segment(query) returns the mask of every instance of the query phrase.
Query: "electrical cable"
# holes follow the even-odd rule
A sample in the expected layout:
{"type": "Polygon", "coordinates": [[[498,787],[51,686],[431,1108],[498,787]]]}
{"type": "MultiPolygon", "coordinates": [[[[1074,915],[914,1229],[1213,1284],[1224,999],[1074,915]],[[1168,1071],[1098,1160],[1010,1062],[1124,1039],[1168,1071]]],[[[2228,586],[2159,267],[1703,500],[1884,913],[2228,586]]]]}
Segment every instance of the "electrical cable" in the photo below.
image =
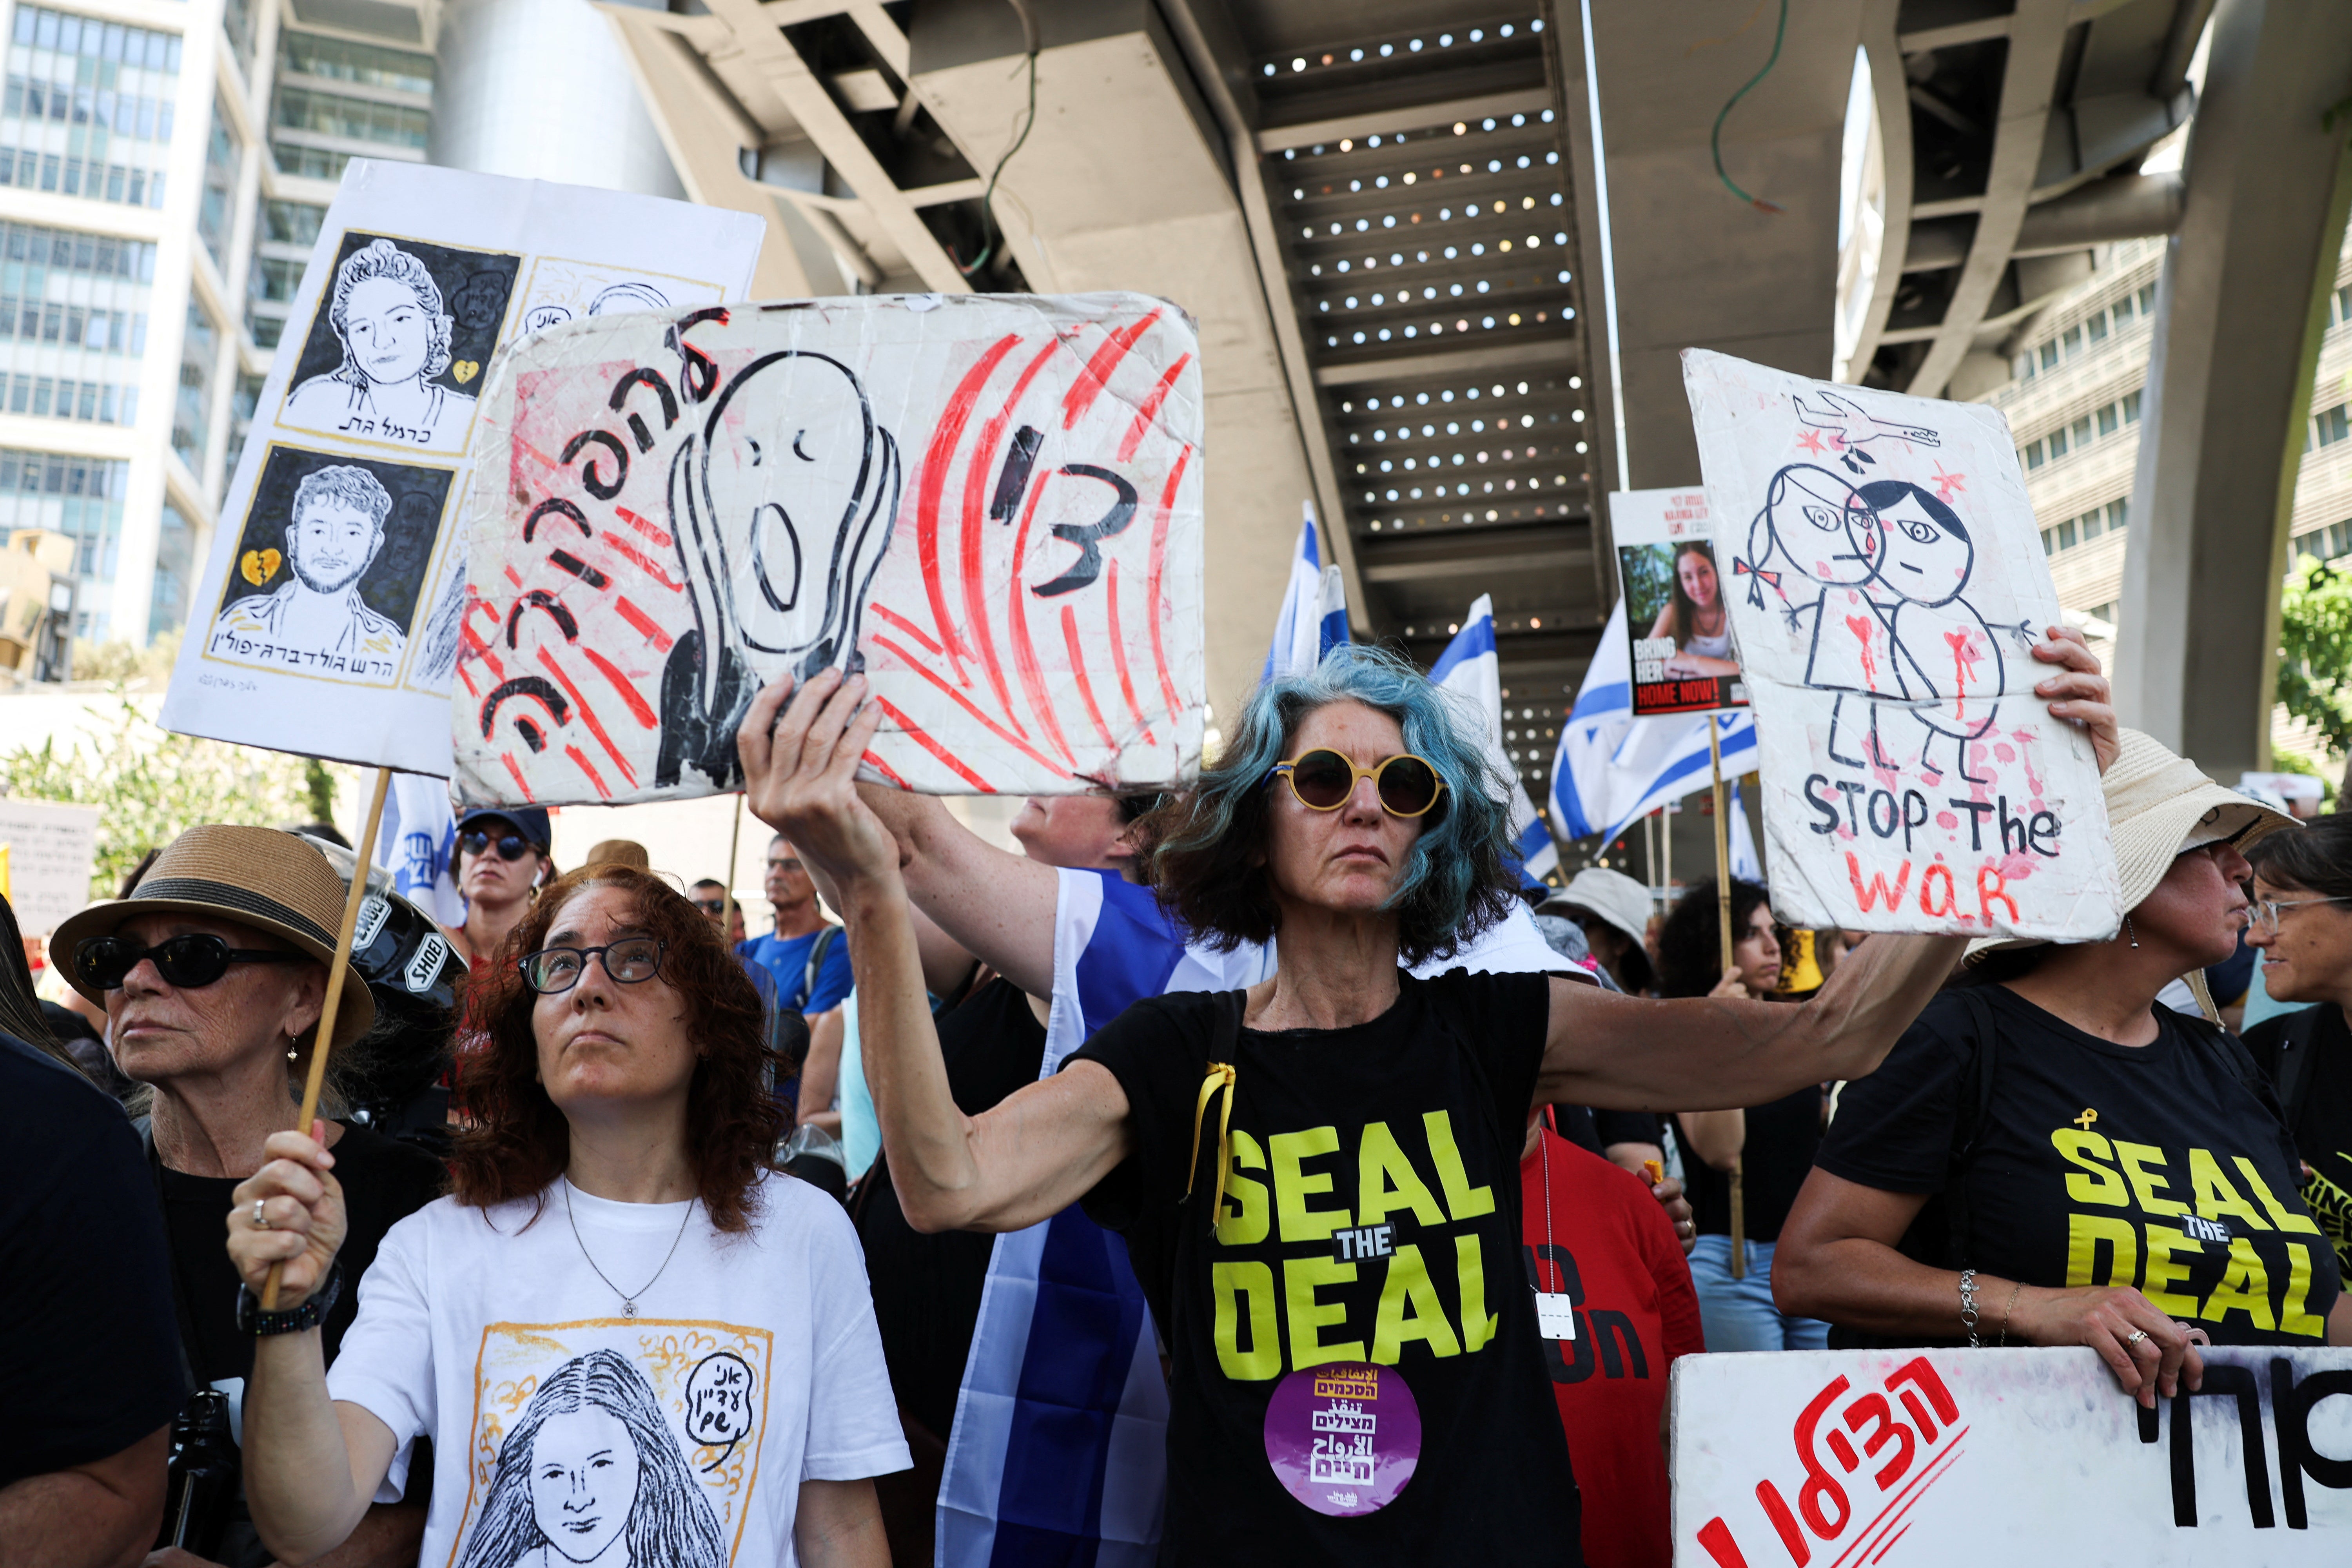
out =
{"type": "Polygon", "coordinates": [[[1722,128],[1733,108],[1775,68],[1784,42],[1789,9],[1788,0],[1780,0],[1778,26],[1770,55],[1761,68],[1729,98],[1717,116],[1711,134],[1711,148],[1716,173],[1726,188],[1743,202],[1765,213],[1777,215],[1785,212],[1780,206],[1748,193],[1733,181],[1725,169],[1721,154],[1720,141],[1722,128]]]}
{"type": "Polygon", "coordinates": [[[985,267],[995,252],[1003,227],[993,217],[992,197],[1003,170],[1024,144],[1034,128],[1036,116],[1037,66],[1041,42],[1038,26],[1027,0],[1008,0],[1020,18],[1024,28],[1028,80],[1026,115],[1020,133],[992,168],[982,198],[984,246],[970,265],[958,264],[961,273],[969,279],[985,267]],[[992,225],[993,236],[988,232],[992,225]]]}

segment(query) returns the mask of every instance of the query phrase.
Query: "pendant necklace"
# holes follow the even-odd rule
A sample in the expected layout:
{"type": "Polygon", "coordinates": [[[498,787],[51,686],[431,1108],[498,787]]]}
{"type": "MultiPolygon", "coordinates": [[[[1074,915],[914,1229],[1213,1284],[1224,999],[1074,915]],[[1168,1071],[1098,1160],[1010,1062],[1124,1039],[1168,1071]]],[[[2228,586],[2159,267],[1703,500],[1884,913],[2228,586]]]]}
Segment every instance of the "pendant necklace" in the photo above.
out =
{"type": "Polygon", "coordinates": [[[626,1319],[635,1319],[638,1314],[637,1299],[649,1290],[666,1270],[682,1239],[684,1230],[691,1218],[695,1204],[688,1202],[677,1237],[653,1277],[635,1291],[624,1291],[605,1275],[589,1252],[578,1230],[570,1198],[571,1184],[567,1176],[564,1190],[567,1220],[583,1257],[598,1278],[622,1300],[622,1316],[626,1319]]]}

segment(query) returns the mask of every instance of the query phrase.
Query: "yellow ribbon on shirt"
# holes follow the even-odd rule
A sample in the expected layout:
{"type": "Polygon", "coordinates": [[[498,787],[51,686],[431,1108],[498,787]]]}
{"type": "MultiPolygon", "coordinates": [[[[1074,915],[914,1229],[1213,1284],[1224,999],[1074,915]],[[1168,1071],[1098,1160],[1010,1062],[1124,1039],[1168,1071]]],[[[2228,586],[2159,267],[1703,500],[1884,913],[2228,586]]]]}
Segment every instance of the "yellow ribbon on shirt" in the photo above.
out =
{"type": "Polygon", "coordinates": [[[1228,1133],[1236,1071],[1231,1064],[1212,1062],[1200,1089],[1196,1105],[1194,1138],[1188,1173],[1187,1200],[1191,1197],[1197,1176],[1199,1148],[1211,1099],[1222,1089],[1224,1097],[1221,1110],[1212,1218],[1212,1229],[1221,1221],[1223,1198],[1227,1184],[1231,1157],[1228,1133]]]}

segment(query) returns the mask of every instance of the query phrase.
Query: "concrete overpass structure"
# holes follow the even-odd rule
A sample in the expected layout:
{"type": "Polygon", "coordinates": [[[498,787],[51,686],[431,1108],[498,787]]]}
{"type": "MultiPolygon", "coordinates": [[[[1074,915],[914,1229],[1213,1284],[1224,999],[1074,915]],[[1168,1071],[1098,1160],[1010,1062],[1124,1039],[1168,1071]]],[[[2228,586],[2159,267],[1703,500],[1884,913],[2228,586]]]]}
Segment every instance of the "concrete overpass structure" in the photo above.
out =
{"type": "MultiPolygon", "coordinates": [[[[762,291],[1142,289],[1177,300],[1201,322],[1209,391],[1211,691],[1229,712],[1262,658],[1303,499],[1316,501],[1361,636],[1393,637],[1427,660],[1478,592],[1494,595],[1517,758],[1537,784],[1614,587],[1597,499],[1615,484],[1585,58],[1579,6],[1546,0],[676,0],[673,9],[604,6],[680,180],[695,198],[757,213],[772,225],[762,291]]],[[[1647,488],[1698,476],[1675,355],[1688,344],[1924,395],[1978,395],[2006,376],[2004,344],[2111,239],[2170,235],[2160,343],[2134,510],[2120,663],[2131,717],[2222,772],[2259,760],[2294,438],[2344,218],[2344,128],[2321,121],[2352,81],[2352,13],[2325,0],[1816,0],[1790,5],[1775,57],[1773,0],[1595,0],[1593,24],[1613,221],[1630,482],[1647,488]],[[1869,64],[1881,179],[1840,256],[1840,153],[1858,50],[1869,64]],[[2149,147],[2190,123],[2185,170],[2140,174],[2149,147]],[[2189,85],[2190,61],[2210,27],[2203,106],[2189,85]]]]}

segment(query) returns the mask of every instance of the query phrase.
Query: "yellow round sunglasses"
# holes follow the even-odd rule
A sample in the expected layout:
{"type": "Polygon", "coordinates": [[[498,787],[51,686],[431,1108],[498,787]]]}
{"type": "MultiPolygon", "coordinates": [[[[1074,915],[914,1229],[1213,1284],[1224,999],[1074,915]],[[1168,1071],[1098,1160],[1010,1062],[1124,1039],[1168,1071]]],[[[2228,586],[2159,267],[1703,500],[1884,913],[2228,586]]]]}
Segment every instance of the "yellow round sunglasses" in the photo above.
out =
{"type": "Polygon", "coordinates": [[[1266,778],[1284,777],[1299,804],[1318,813],[1339,810],[1352,795],[1359,779],[1372,778],[1381,809],[1389,815],[1402,818],[1417,818],[1437,805],[1446,785],[1432,763],[1412,753],[1393,754],[1368,769],[1358,766],[1351,759],[1331,749],[1318,748],[1302,753],[1298,758],[1276,763],[1266,778]]]}

